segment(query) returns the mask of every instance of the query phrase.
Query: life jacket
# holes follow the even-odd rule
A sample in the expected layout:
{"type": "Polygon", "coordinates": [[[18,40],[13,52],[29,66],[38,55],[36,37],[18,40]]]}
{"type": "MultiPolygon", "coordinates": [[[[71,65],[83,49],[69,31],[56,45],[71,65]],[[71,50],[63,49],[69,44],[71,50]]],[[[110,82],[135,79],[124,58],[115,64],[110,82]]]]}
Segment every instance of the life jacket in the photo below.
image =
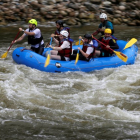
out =
{"type": "Polygon", "coordinates": [[[68,41],[70,44],[70,48],[66,48],[59,51],[58,52],[60,56],[69,57],[70,57],[70,56],[72,52],[72,42],[68,39],[64,39],[60,42],[59,43],[59,47],[62,45],[64,41],[68,41]]]}
{"type": "MultiPolygon", "coordinates": [[[[28,35],[28,44],[35,45],[41,43],[42,39],[43,41],[43,37],[42,34],[40,38],[36,38],[33,36],[28,35]]],[[[29,33],[31,31],[29,28],[29,33]]],[[[36,27],[35,30],[37,29],[36,27]]]]}
{"type": "MultiPolygon", "coordinates": [[[[86,53],[88,47],[93,47],[93,51],[88,57],[88,59],[92,58],[94,56],[95,52],[95,46],[94,48],[93,44],[84,43],[83,46],[82,50],[86,53]]],[[[92,40],[92,42],[93,42],[93,41],[92,40]]]]}
{"type": "MultiPolygon", "coordinates": [[[[109,45],[109,41],[113,38],[111,36],[106,38],[105,39],[105,35],[104,38],[103,36],[101,42],[106,45],[109,45]]],[[[101,48],[102,50],[111,54],[113,54],[113,51],[111,49],[107,48],[105,48],[107,47],[101,44],[101,48]]]]}
{"type": "Polygon", "coordinates": [[[57,29],[55,32],[55,35],[60,35],[60,32],[64,30],[68,31],[69,35],[68,37],[70,37],[70,28],[68,27],[63,27],[63,29],[61,30],[57,29]]]}

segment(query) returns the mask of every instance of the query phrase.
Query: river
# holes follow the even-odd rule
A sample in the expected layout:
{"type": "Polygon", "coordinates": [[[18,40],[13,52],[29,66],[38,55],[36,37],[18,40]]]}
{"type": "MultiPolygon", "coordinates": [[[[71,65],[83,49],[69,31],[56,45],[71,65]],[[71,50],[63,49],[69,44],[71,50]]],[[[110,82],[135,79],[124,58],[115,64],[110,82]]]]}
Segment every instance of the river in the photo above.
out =
{"type": "MultiPolygon", "coordinates": [[[[123,66],[116,68],[105,69],[89,73],[77,72],[58,73],[54,74],[44,72],[21,65],[16,64],[12,59],[12,51],[19,46],[27,46],[27,40],[25,40],[12,46],[5,60],[0,59],[0,139],[4,139],[11,140],[15,139],[38,140],[82,140],[111,139],[140,139],[140,62],[140,52],[134,65],[123,66]]],[[[17,34],[19,25],[12,25],[14,26],[0,27],[0,53],[1,55],[6,52],[11,42],[17,34]]],[[[123,25],[119,26],[115,26],[115,36],[119,39],[130,41],[129,40],[134,37],[140,40],[140,32],[140,27],[130,27],[123,25]]],[[[71,37],[78,42],[78,36],[95,31],[97,24],[96,26],[90,25],[75,27],[71,27],[71,37]]],[[[42,32],[45,42],[49,41],[50,34],[54,32],[55,27],[39,26],[42,32]]],[[[140,41],[136,43],[140,49],[140,41]]],[[[29,26],[22,26],[24,29],[29,26]]]]}

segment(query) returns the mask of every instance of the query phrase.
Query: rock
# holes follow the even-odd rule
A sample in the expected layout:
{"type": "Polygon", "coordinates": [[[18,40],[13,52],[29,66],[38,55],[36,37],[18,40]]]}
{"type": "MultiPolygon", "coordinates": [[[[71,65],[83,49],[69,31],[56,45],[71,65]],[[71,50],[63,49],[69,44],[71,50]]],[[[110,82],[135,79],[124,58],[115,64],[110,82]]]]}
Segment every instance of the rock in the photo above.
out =
{"type": "Polygon", "coordinates": [[[136,25],[139,26],[140,26],[140,20],[136,20],[136,25]]]}
{"type": "Polygon", "coordinates": [[[112,14],[114,13],[114,9],[105,7],[104,9],[107,13],[112,14]]]}
{"type": "Polygon", "coordinates": [[[110,7],[112,3],[109,1],[105,1],[101,4],[103,4],[103,6],[108,7],[110,7]]]}
{"type": "Polygon", "coordinates": [[[57,4],[58,3],[63,2],[63,0],[55,0],[57,4]]]}
{"type": "Polygon", "coordinates": [[[122,6],[126,6],[126,2],[120,2],[119,5],[122,6]]]}
{"type": "Polygon", "coordinates": [[[90,0],[91,3],[98,4],[98,5],[103,1],[101,0],[90,0]]]}
{"type": "Polygon", "coordinates": [[[75,12],[70,12],[69,15],[71,17],[75,17],[75,15],[76,17],[75,12]]]}
{"type": "Polygon", "coordinates": [[[126,9],[125,6],[119,6],[119,8],[122,12],[123,11],[126,9]]]}
{"type": "Polygon", "coordinates": [[[79,16],[80,19],[84,19],[88,18],[87,14],[85,13],[80,13],[79,16]]]}
{"type": "Polygon", "coordinates": [[[87,24],[91,21],[88,19],[81,19],[81,21],[83,24],[87,23],[87,24]]]}
{"type": "Polygon", "coordinates": [[[134,21],[130,22],[128,22],[127,25],[130,26],[136,26],[138,24],[134,21]]]}
{"type": "Polygon", "coordinates": [[[130,21],[127,19],[122,19],[124,23],[128,23],[130,21]]]}
{"type": "Polygon", "coordinates": [[[121,14],[115,14],[114,17],[117,18],[121,17],[121,14]]]}
{"type": "Polygon", "coordinates": [[[49,5],[51,6],[45,6],[40,8],[40,10],[41,12],[52,11],[53,7],[54,6],[49,5]]]}
{"type": "Polygon", "coordinates": [[[39,9],[43,7],[42,5],[35,2],[31,2],[32,7],[35,9],[39,9]]]}
{"type": "Polygon", "coordinates": [[[46,17],[48,19],[53,19],[53,16],[49,14],[47,14],[46,17]]]}
{"type": "Polygon", "coordinates": [[[116,25],[116,24],[119,25],[121,24],[119,20],[115,18],[113,20],[113,24],[116,25]]]}
{"type": "Polygon", "coordinates": [[[90,19],[94,19],[94,13],[90,13],[88,18],[90,19]]]}
{"type": "Polygon", "coordinates": [[[59,13],[64,16],[67,16],[69,14],[65,11],[60,11],[59,13]]]}
{"type": "Polygon", "coordinates": [[[54,5],[56,2],[56,0],[47,0],[47,4],[50,5],[54,5]]]}
{"type": "Polygon", "coordinates": [[[131,18],[135,18],[136,17],[136,13],[134,12],[130,12],[129,15],[131,18]]]}
{"type": "Polygon", "coordinates": [[[67,6],[67,7],[77,10],[79,9],[79,5],[71,3],[70,2],[67,6]]]}
{"type": "Polygon", "coordinates": [[[7,25],[6,21],[3,19],[0,21],[0,25],[4,25],[3,26],[7,25]]]}
{"type": "Polygon", "coordinates": [[[85,2],[84,4],[87,8],[88,9],[91,11],[95,11],[100,7],[98,5],[92,4],[88,2],[85,2]]]}
{"type": "Polygon", "coordinates": [[[115,10],[115,14],[120,14],[123,13],[119,10],[115,10]]]}
{"type": "Polygon", "coordinates": [[[73,18],[69,18],[66,22],[66,24],[71,25],[76,25],[77,21],[73,18]]]}

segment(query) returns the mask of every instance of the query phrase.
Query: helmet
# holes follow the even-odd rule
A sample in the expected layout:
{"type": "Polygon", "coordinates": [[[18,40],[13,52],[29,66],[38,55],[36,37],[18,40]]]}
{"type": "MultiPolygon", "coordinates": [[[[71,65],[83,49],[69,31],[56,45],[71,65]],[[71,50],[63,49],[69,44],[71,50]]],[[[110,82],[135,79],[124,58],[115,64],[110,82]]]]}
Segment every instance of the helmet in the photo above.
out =
{"type": "Polygon", "coordinates": [[[102,18],[106,20],[107,20],[107,15],[105,13],[101,13],[100,16],[100,18],[102,18]]]}
{"type": "Polygon", "coordinates": [[[29,23],[34,24],[37,26],[37,21],[35,19],[31,19],[30,21],[29,19],[29,23]]]}
{"type": "Polygon", "coordinates": [[[69,34],[66,30],[63,30],[59,33],[62,35],[66,37],[67,38],[69,34]]]}
{"type": "Polygon", "coordinates": [[[56,24],[60,24],[58,25],[63,26],[64,23],[63,20],[58,20],[57,19],[56,24]]]}
{"type": "Polygon", "coordinates": [[[86,34],[85,33],[84,38],[91,39],[92,39],[92,36],[90,34],[86,34]]]}
{"type": "Polygon", "coordinates": [[[111,34],[112,32],[112,30],[108,28],[107,27],[104,31],[104,33],[106,33],[111,34]]]}

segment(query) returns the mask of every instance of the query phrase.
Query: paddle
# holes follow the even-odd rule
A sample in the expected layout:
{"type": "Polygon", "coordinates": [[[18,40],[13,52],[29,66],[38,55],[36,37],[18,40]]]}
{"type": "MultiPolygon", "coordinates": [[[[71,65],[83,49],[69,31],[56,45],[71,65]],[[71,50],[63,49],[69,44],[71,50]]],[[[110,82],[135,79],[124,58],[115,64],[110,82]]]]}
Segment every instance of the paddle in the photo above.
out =
{"type": "Polygon", "coordinates": [[[80,44],[78,40],[75,44],[76,45],[83,45],[83,41],[81,39],[80,44]]]}
{"type": "MultiPolygon", "coordinates": [[[[79,59],[79,49],[78,49],[76,58],[75,62],[75,66],[76,65],[79,59]]],[[[79,44],[80,46],[81,39],[79,39],[79,44]]]]}
{"type": "Polygon", "coordinates": [[[137,39],[133,38],[124,46],[126,47],[122,50],[129,48],[130,47],[137,42],[137,39]]]}
{"type": "MultiPolygon", "coordinates": [[[[127,57],[127,56],[120,52],[116,51],[112,50],[114,49],[108,48],[111,50],[123,61],[126,62],[128,58],[127,57]]],[[[93,38],[103,45],[106,46],[106,45],[94,37],[92,35],[93,38]]]]}
{"type": "MultiPolygon", "coordinates": [[[[49,52],[47,56],[47,59],[46,59],[44,67],[47,67],[49,65],[50,61],[50,50],[49,48],[49,52]]],[[[52,43],[52,38],[51,36],[50,46],[52,43]]]]}
{"type": "MultiPolygon", "coordinates": [[[[2,58],[6,58],[10,49],[11,48],[13,44],[11,43],[9,48],[8,49],[1,57],[2,58]]],[[[14,40],[15,41],[18,36],[20,32],[21,31],[19,31],[16,36],[14,40]]]]}

